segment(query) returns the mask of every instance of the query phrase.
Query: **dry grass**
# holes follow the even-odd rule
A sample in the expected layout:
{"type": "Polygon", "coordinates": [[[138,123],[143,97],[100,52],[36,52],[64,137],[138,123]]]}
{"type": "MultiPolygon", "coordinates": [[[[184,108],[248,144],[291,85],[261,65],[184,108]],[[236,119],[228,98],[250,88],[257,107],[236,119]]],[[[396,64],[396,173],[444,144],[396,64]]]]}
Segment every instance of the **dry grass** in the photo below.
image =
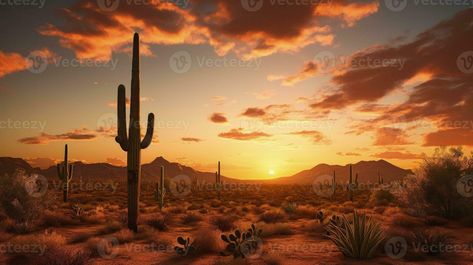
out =
{"type": "Polygon", "coordinates": [[[275,223],[284,221],[286,217],[285,214],[280,211],[267,211],[269,212],[265,212],[258,217],[260,218],[259,220],[264,222],[267,223],[275,223]]]}
{"type": "Polygon", "coordinates": [[[295,232],[293,228],[290,224],[286,223],[269,224],[261,223],[256,225],[261,229],[262,229],[262,236],[265,237],[277,236],[286,235],[291,235],[295,234],[295,232]]]}
{"type": "Polygon", "coordinates": [[[198,222],[202,221],[202,216],[195,213],[189,213],[185,215],[184,215],[181,220],[182,224],[186,225],[193,224],[197,223],[198,222]]]}
{"type": "Polygon", "coordinates": [[[237,218],[234,216],[230,216],[219,215],[215,216],[212,216],[210,219],[210,223],[212,224],[221,231],[224,232],[230,231],[231,230],[235,228],[235,222],[237,218]]]}
{"type": "Polygon", "coordinates": [[[223,242],[220,238],[220,234],[217,231],[206,228],[202,228],[197,231],[192,235],[192,239],[194,240],[194,244],[196,248],[196,255],[198,256],[208,254],[212,254],[219,253],[219,251],[223,250],[224,246],[223,242]]]}

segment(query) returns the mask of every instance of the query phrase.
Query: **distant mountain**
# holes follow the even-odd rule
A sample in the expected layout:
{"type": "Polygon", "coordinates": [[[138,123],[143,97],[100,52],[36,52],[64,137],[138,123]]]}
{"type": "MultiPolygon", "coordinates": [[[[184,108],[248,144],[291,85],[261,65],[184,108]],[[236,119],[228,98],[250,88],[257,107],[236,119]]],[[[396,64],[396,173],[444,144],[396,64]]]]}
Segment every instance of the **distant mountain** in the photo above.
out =
{"type": "MultiPolygon", "coordinates": [[[[150,163],[142,165],[142,180],[153,182],[157,180],[160,174],[160,167],[164,165],[166,178],[170,178],[179,175],[186,175],[192,178],[200,181],[213,182],[215,181],[215,173],[197,171],[190,167],[176,163],[170,162],[162,157],[158,157],[150,163]]],[[[125,182],[127,173],[126,167],[115,166],[107,163],[99,163],[87,164],[80,162],[74,162],[74,179],[76,180],[80,178],[87,179],[121,179],[125,182]]],[[[33,168],[25,160],[18,158],[0,157],[0,174],[10,174],[14,173],[16,169],[22,169],[28,173],[38,173],[50,178],[57,178],[57,170],[55,165],[47,169],[33,168]]],[[[222,181],[227,182],[238,182],[239,180],[226,177],[222,175],[222,181]]]]}
{"type": "MultiPolygon", "coordinates": [[[[388,182],[402,179],[408,175],[413,174],[411,170],[402,169],[384,160],[380,160],[376,161],[361,161],[352,165],[353,171],[353,179],[358,172],[358,182],[378,182],[378,171],[385,182],[388,182]]],[[[337,181],[346,182],[349,178],[349,165],[342,166],[338,165],[319,164],[311,169],[302,171],[294,175],[272,180],[271,183],[286,184],[310,184],[319,178],[323,177],[324,175],[328,175],[332,176],[334,171],[335,171],[337,181]]]]}

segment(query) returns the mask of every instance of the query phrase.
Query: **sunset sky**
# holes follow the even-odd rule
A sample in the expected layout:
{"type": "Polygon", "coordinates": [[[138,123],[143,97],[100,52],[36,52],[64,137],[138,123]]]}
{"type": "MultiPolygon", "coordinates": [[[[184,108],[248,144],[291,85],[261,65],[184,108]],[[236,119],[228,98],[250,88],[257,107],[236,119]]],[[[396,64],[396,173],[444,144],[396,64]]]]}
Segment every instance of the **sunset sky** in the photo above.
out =
{"type": "Polygon", "coordinates": [[[365,160],[385,159],[400,167],[415,168],[425,155],[431,155],[438,146],[461,146],[469,153],[473,144],[473,9],[469,6],[426,5],[407,0],[407,6],[394,7],[390,1],[303,1],[289,6],[290,1],[262,1],[253,6],[244,0],[111,1],[109,6],[101,0],[79,1],[38,1],[20,5],[5,1],[0,7],[1,31],[0,54],[0,156],[23,157],[33,165],[45,167],[62,158],[64,144],[69,143],[70,158],[90,163],[102,161],[122,166],[127,156],[114,140],[115,133],[117,85],[124,84],[130,96],[131,62],[131,41],[135,31],[141,34],[141,118],[145,125],[147,113],[152,112],[156,115],[155,138],[151,147],[142,151],[142,162],[147,163],[159,156],[204,171],[215,171],[218,159],[222,161],[222,175],[247,179],[288,176],[321,163],[344,164],[365,160]]]}

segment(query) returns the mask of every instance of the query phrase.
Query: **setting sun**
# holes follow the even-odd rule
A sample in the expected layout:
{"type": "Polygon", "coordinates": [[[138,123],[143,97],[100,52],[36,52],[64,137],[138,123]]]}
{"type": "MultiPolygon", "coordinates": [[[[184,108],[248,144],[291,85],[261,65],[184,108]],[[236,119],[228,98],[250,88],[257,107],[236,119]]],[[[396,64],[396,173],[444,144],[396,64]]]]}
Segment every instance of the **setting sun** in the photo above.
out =
{"type": "Polygon", "coordinates": [[[272,176],[276,175],[275,174],[275,170],[273,169],[269,169],[268,174],[272,176]]]}

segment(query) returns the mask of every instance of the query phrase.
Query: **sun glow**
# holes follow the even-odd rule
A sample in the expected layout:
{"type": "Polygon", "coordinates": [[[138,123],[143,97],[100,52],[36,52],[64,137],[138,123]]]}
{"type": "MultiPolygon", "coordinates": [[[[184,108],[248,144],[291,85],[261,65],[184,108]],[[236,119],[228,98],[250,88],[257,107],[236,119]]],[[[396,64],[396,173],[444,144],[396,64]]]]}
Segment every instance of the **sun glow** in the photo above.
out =
{"type": "Polygon", "coordinates": [[[270,176],[274,176],[275,174],[275,170],[274,169],[270,169],[269,168],[268,173],[270,176]]]}

